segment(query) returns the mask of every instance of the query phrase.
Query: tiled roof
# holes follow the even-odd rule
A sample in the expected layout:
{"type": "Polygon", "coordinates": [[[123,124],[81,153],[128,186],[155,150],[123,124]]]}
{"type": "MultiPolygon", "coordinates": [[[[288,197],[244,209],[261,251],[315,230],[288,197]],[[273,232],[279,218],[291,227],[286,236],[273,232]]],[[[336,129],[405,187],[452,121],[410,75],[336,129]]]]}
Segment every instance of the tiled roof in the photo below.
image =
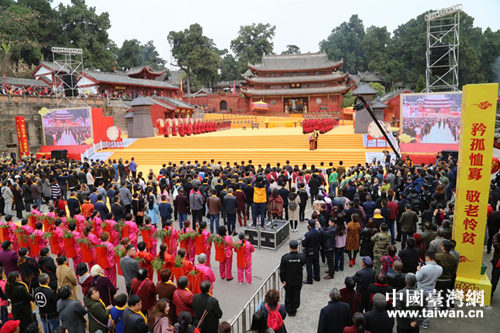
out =
{"type": "Polygon", "coordinates": [[[144,70],[145,70],[152,74],[156,75],[160,75],[166,72],[167,71],[166,69],[162,71],[157,71],[152,68],[149,66],[139,66],[129,69],[126,73],[128,74],[126,75],[131,75],[138,74],[144,70]]]}
{"type": "Polygon", "coordinates": [[[246,95],[255,96],[287,96],[302,95],[323,94],[327,94],[342,93],[348,90],[349,87],[341,85],[343,86],[329,87],[306,88],[286,89],[246,89],[241,91],[246,95]]]}
{"type": "Polygon", "coordinates": [[[379,109],[386,108],[389,106],[379,100],[378,98],[377,100],[373,101],[371,105],[372,108],[375,109],[379,109]]]}
{"type": "Polygon", "coordinates": [[[48,68],[55,72],[59,71],[62,72],[70,72],[71,70],[61,64],[56,63],[47,61],[43,61],[39,64],[43,65],[48,68]]]}
{"type": "Polygon", "coordinates": [[[138,96],[128,105],[133,106],[143,106],[154,105],[154,103],[150,101],[147,97],[142,96],[138,96]]]}
{"type": "Polygon", "coordinates": [[[276,55],[264,55],[262,59],[262,63],[253,65],[249,63],[249,67],[258,71],[269,71],[292,70],[306,70],[340,67],[343,63],[343,59],[337,62],[333,62],[327,59],[326,53],[313,53],[311,54],[276,55]]]}
{"type": "Polygon", "coordinates": [[[161,106],[169,110],[174,111],[175,111],[176,108],[171,105],[164,102],[158,99],[156,99],[152,97],[146,97],[154,104],[156,104],[161,106]]]}
{"type": "Polygon", "coordinates": [[[352,95],[375,95],[379,92],[367,84],[360,84],[352,93],[352,95]]]}
{"type": "Polygon", "coordinates": [[[99,82],[104,82],[109,83],[130,85],[137,86],[143,86],[156,88],[171,89],[176,89],[178,88],[167,82],[162,81],[143,79],[132,78],[125,75],[108,72],[101,72],[97,71],[85,70],[84,73],[87,76],[99,82]]]}
{"type": "Polygon", "coordinates": [[[383,102],[384,102],[388,101],[402,93],[407,92],[413,92],[412,90],[408,89],[399,89],[395,90],[386,94],[379,99],[383,102]]]}
{"type": "Polygon", "coordinates": [[[183,101],[178,99],[160,96],[153,96],[154,99],[162,101],[170,104],[178,108],[187,109],[192,109],[195,108],[191,105],[183,101]]]}
{"type": "Polygon", "coordinates": [[[23,78],[10,77],[6,77],[6,83],[10,85],[25,86],[35,86],[46,87],[48,86],[44,81],[40,80],[29,79],[23,78]]]}
{"type": "Polygon", "coordinates": [[[374,73],[366,71],[367,72],[358,72],[358,76],[360,77],[361,81],[366,82],[382,82],[382,79],[374,73]]]}
{"type": "Polygon", "coordinates": [[[260,77],[246,78],[247,81],[251,83],[264,83],[262,84],[270,83],[268,84],[277,83],[284,83],[307,82],[321,82],[338,80],[347,77],[348,73],[342,74],[344,73],[331,73],[333,74],[321,75],[310,75],[294,76],[272,77],[260,77]]]}

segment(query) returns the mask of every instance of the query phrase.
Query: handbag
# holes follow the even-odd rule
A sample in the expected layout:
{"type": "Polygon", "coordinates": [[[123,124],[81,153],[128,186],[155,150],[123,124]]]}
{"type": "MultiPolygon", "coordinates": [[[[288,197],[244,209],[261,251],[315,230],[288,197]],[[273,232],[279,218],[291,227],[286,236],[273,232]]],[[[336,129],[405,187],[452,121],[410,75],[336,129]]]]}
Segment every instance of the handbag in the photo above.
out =
{"type": "Polygon", "coordinates": [[[201,318],[200,319],[195,329],[194,328],[194,333],[201,333],[201,330],[199,328],[204,320],[208,312],[206,311],[208,310],[204,310],[204,311],[201,318]]]}

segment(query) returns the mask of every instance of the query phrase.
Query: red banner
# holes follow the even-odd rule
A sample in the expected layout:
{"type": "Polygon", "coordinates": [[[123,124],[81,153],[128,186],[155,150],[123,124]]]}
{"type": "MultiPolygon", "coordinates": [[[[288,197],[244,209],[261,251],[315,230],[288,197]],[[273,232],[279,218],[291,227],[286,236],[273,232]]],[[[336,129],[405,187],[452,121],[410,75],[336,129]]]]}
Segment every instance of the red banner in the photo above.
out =
{"type": "Polygon", "coordinates": [[[25,118],[22,116],[16,116],[15,118],[16,128],[18,139],[18,144],[20,157],[29,155],[29,150],[27,133],[26,129],[25,118]]]}

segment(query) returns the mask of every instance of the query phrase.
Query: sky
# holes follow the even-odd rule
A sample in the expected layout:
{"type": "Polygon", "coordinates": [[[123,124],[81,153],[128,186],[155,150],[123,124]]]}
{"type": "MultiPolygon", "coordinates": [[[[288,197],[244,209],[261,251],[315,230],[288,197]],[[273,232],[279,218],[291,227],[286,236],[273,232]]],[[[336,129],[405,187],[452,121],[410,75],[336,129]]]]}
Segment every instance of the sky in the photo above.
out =
{"type": "MultiPolygon", "coordinates": [[[[248,1],[208,0],[86,0],[87,5],[94,7],[98,13],[109,12],[111,24],[109,32],[110,37],[120,47],[125,39],[137,39],[144,43],[152,39],[160,55],[168,63],[168,67],[173,67],[174,60],[171,56],[167,36],[170,31],[184,30],[194,23],[199,23],[202,27],[205,36],[212,38],[218,48],[230,50],[230,42],[237,36],[240,26],[255,23],[269,23],[276,26],[274,41],[274,53],[281,53],[289,43],[299,46],[302,52],[319,52],[319,41],[327,38],[334,27],[349,19],[351,15],[356,14],[361,18],[366,28],[372,25],[379,26],[386,26],[391,33],[400,25],[428,10],[437,10],[461,3],[465,12],[475,18],[474,24],[484,29],[488,27],[494,30],[500,29],[500,21],[498,17],[500,6],[500,0],[463,0],[459,1],[429,0],[359,0],[355,1],[323,0],[252,0],[248,1]]],[[[71,0],[54,0],[53,5],[69,4],[71,0]]]]}

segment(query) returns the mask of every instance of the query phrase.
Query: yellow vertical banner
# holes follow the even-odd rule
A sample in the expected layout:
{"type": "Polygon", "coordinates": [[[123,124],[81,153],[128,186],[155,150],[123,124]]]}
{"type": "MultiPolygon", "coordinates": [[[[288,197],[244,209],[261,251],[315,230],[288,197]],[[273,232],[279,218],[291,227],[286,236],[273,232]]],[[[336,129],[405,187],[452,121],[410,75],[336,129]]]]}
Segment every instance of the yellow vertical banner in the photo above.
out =
{"type": "Polygon", "coordinates": [[[491,285],[486,275],[481,273],[487,215],[487,211],[492,160],[498,84],[472,84],[463,87],[458,170],[456,189],[456,197],[454,214],[453,237],[457,244],[456,249],[459,253],[460,257],[455,288],[466,291],[471,290],[484,290],[485,304],[489,304],[490,300],[491,285]]]}

